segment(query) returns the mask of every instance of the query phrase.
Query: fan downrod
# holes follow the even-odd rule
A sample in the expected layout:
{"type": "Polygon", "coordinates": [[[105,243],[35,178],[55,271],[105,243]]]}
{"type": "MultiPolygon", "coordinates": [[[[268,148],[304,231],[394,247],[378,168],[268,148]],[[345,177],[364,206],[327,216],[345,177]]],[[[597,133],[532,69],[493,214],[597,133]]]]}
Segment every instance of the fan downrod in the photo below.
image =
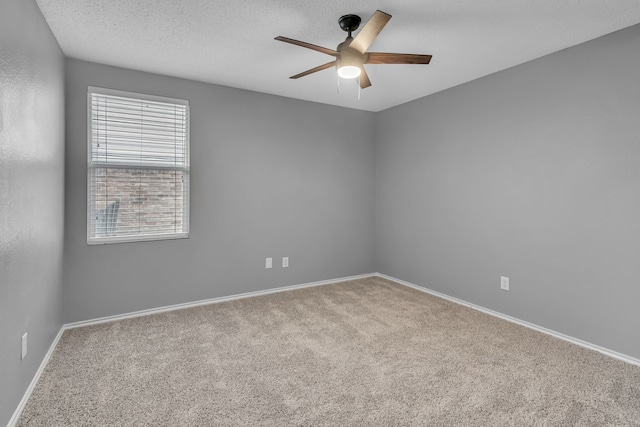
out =
{"type": "Polygon", "coordinates": [[[357,15],[352,14],[348,14],[340,17],[338,21],[341,29],[348,32],[348,37],[351,37],[351,32],[357,30],[361,22],[361,18],[357,15]]]}

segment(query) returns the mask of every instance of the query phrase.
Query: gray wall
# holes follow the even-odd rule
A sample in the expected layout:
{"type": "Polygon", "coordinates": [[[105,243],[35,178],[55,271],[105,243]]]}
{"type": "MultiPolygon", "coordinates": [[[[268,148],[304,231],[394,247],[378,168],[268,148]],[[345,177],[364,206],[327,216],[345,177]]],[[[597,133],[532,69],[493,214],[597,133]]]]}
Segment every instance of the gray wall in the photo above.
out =
{"type": "Polygon", "coordinates": [[[640,358],[640,309],[640,83],[640,26],[634,26],[592,41],[434,95],[382,112],[377,117],[376,222],[376,255],[378,271],[629,355],[640,358]],[[499,289],[499,275],[511,276],[511,290],[507,292],[499,289]]]}
{"type": "Polygon", "coordinates": [[[0,425],[6,425],[22,397],[61,325],[60,311],[62,290],[64,141],[64,65],[62,53],[33,0],[2,0],[0,7],[0,425]],[[28,356],[21,362],[21,335],[28,331],[28,356]]]}
{"type": "Polygon", "coordinates": [[[374,114],[224,87],[72,60],[66,60],[67,138],[64,321],[71,322],[202,299],[366,273],[374,272],[374,198],[375,171],[374,114]],[[190,238],[181,240],[86,246],[86,160],[87,156],[86,97],[88,85],[187,99],[191,102],[191,195],[190,238]],[[267,256],[274,257],[274,268],[266,271],[264,263],[267,256]],[[282,269],[282,256],[290,256],[290,267],[282,269]]]}

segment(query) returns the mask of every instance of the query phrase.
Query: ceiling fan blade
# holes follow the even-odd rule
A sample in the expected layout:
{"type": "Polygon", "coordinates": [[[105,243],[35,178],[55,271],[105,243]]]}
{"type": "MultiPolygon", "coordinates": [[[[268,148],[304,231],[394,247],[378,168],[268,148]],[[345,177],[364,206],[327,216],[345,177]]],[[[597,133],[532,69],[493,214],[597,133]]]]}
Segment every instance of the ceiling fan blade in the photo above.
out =
{"type": "Polygon", "coordinates": [[[377,10],[353,40],[349,46],[359,52],[364,54],[387,23],[391,18],[392,16],[379,10],[377,10]]]}
{"type": "Polygon", "coordinates": [[[290,77],[290,79],[297,79],[322,70],[332,67],[336,65],[336,61],[331,61],[331,62],[324,64],[314,68],[308,70],[290,77]]]}
{"type": "Polygon", "coordinates": [[[359,77],[359,84],[362,90],[363,89],[364,89],[370,86],[371,86],[371,82],[363,66],[360,67],[361,73],[359,77]]]}
{"type": "Polygon", "coordinates": [[[365,63],[374,64],[429,64],[429,63],[433,55],[408,54],[371,52],[368,55],[368,59],[365,63]]]}
{"type": "Polygon", "coordinates": [[[338,56],[338,52],[334,50],[315,45],[308,43],[285,37],[279,36],[274,39],[276,40],[292,44],[303,47],[323,53],[336,57],[338,56]]]}

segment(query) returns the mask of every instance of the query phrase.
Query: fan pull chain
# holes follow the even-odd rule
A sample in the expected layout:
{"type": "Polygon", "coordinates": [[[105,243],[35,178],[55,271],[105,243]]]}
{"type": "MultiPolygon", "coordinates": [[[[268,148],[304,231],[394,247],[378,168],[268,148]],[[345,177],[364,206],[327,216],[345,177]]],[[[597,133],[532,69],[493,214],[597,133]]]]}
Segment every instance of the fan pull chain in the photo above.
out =
{"type": "Polygon", "coordinates": [[[360,77],[358,77],[358,95],[357,97],[358,101],[360,100],[361,96],[361,92],[360,77]]]}
{"type": "Polygon", "coordinates": [[[337,93],[340,94],[340,78],[336,73],[337,79],[337,93]]]}

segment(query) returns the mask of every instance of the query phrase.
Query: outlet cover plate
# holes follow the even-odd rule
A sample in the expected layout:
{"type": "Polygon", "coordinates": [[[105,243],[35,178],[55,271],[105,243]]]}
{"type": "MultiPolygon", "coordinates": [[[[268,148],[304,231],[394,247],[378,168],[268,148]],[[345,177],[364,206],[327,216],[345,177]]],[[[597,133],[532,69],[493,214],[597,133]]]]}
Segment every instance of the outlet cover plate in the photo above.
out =
{"type": "Polygon", "coordinates": [[[21,360],[22,360],[26,357],[27,353],[27,338],[28,334],[25,332],[21,339],[21,360]]]}
{"type": "Polygon", "coordinates": [[[509,282],[509,277],[503,276],[501,276],[500,279],[500,286],[502,290],[504,290],[509,291],[510,287],[509,282]]]}

